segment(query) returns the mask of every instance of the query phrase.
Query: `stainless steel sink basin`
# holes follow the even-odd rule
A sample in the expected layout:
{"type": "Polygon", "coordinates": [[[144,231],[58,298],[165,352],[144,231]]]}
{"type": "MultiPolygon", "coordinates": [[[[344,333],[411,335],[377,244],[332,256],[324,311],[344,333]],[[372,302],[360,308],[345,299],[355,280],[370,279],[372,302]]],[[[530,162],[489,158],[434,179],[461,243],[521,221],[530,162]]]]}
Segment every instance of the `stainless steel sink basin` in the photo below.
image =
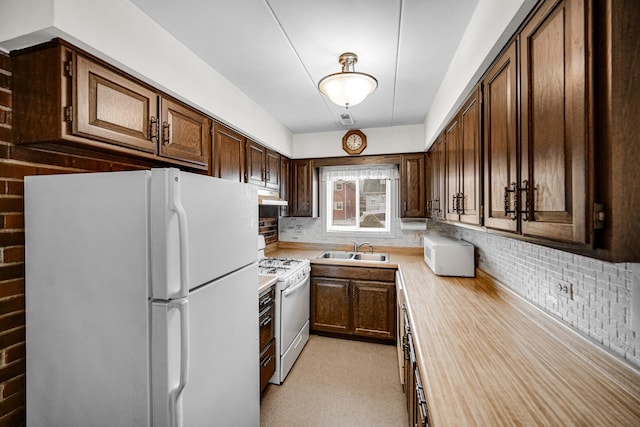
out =
{"type": "Polygon", "coordinates": [[[355,253],[353,259],[364,261],[372,261],[385,262],[389,262],[389,258],[388,254],[384,253],[355,253]]]}
{"type": "Polygon", "coordinates": [[[321,254],[316,258],[321,259],[338,259],[343,260],[366,261],[385,262],[389,262],[389,255],[386,253],[370,253],[339,251],[326,251],[321,254]]]}
{"type": "Polygon", "coordinates": [[[326,251],[316,258],[335,259],[353,259],[354,255],[357,255],[353,252],[337,251],[326,251]]]}

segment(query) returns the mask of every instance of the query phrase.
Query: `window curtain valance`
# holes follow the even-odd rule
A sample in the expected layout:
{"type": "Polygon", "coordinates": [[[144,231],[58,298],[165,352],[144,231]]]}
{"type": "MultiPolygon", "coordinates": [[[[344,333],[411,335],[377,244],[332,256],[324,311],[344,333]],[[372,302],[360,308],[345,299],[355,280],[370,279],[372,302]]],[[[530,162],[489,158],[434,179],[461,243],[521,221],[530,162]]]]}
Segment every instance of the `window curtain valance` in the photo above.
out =
{"type": "Polygon", "coordinates": [[[331,166],[321,168],[321,181],[334,181],[341,180],[345,181],[367,179],[387,179],[394,180],[399,179],[398,165],[369,165],[365,166],[331,166]]]}

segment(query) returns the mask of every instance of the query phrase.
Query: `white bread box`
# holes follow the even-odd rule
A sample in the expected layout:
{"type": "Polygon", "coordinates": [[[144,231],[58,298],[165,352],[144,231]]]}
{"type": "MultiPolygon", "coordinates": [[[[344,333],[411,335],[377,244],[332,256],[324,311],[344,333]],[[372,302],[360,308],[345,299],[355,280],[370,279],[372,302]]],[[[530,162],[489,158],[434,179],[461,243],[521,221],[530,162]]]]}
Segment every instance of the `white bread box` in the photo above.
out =
{"type": "Polygon", "coordinates": [[[426,263],[436,275],[445,276],[475,277],[475,268],[474,247],[472,244],[454,238],[435,235],[424,235],[424,258],[426,263]]]}

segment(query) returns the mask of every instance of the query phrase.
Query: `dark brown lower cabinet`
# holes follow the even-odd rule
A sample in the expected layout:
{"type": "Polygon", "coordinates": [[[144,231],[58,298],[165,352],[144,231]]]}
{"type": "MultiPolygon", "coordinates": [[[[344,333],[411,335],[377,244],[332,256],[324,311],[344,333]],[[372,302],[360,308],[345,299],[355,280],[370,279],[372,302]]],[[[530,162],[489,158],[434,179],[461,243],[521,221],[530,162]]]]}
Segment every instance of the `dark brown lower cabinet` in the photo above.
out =
{"type": "Polygon", "coordinates": [[[260,389],[262,392],[275,372],[275,340],[274,336],[275,328],[275,307],[274,303],[275,291],[275,287],[271,286],[270,288],[262,292],[259,296],[259,343],[260,353],[259,357],[260,369],[260,389]]]}
{"type": "Polygon", "coordinates": [[[422,380],[417,365],[410,323],[405,311],[404,313],[404,326],[403,345],[405,358],[404,369],[404,390],[407,406],[409,426],[414,427],[426,427],[429,425],[428,420],[428,412],[422,380]]]}
{"type": "Polygon", "coordinates": [[[264,390],[275,371],[275,365],[276,361],[275,354],[275,341],[272,339],[264,350],[260,354],[260,388],[261,392],[264,390]]]}
{"type": "Polygon", "coordinates": [[[343,279],[319,277],[315,277],[311,278],[312,294],[311,298],[312,304],[312,322],[311,326],[312,330],[346,334],[350,333],[349,321],[350,301],[350,281],[343,279]]]}
{"type": "Polygon", "coordinates": [[[395,269],[385,269],[335,266],[327,265],[313,265],[312,269],[311,290],[311,329],[315,332],[322,332],[349,338],[360,337],[394,342],[396,338],[395,281],[394,283],[395,269]]]}

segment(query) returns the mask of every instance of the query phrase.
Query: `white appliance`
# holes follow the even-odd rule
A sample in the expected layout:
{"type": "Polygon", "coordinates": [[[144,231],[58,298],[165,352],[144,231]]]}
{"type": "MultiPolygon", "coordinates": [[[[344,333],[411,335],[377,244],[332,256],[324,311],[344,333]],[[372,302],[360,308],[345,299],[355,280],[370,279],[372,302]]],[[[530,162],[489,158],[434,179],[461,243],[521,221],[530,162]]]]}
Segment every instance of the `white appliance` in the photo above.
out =
{"type": "Polygon", "coordinates": [[[27,422],[29,426],[151,426],[156,427],[259,426],[258,308],[257,287],[257,192],[252,186],[169,169],[138,171],[25,177],[25,181],[27,422]]]}
{"type": "MultiPolygon", "coordinates": [[[[282,384],[308,341],[309,336],[310,302],[310,263],[308,259],[272,258],[267,257],[260,260],[259,265],[260,274],[277,276],[278,280],[275,285],[275,341],[276,365],[275,372],[269,382],[275,384],[282,384]]],[[[263,255],[264,242],[261,238],[259,242],[259,254],[263,255]]]]}
{"type": "Polygon", "coordinates": [[[447,276],[475,277],[475,269],[474,246],[467,242],[449,237],[434,235],[424,235],[424,259],[426,263],[436,275],[447,276]]]}

